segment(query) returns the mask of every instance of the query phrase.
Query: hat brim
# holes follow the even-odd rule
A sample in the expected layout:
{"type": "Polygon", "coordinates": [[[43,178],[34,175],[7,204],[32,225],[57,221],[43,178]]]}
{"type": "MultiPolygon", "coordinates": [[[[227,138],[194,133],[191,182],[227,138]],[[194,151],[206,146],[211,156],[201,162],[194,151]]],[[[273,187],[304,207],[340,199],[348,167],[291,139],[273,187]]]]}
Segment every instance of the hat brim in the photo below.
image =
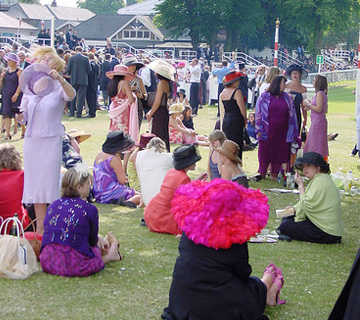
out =
{"type": "Polygon", "coordinates": [[[46,63],[35,63],[24,69],[20,76],[19,80],[19,84],[20,90],[26,94],[32,95],[45,96],[52,92],[54,88],[57,84],[54,79],[53,80],[49,74],[51,70],[46,63]],[[34,91],[35,83],[42,79],[47,80],[44,82],[45,86],[42,90],[38,90],[42,87],[36,88],[39,89],[34,91]]]}
{"type": "MultiPolygon", "coordinates": [[[[169,80],[174,81],[175,81],[174,73],[176,72],[174,67],[172,67],[169,63],[168,66],[163,65],[163,67],[169,68],[169,70],[164,70],[160,64],[155,60],[148,65],[148,68],[161,76],[169,80]],[[170,69],[174,69],[174,71],[175,72],[171,73],[170,69]]],[[[168,63],[166,62],[165,62],[166,64],[168,63]]]]}
{"type": "Polygon", "coordinates": [[[134,65],[136,66],[136,70],[138,70],[143,67],[144,67],[144,64],[140,62],[129,62],[124,65],[128,67],[134,65]]]}
{"type": "Polygon", "coordinates": [[[80,143],[86,140],[92,136],[91,134],[83,132],[75,132],[77,133],[72,133],[68,134],[73,138],[76,139],[78,143],[80,143]]]}
{"type": "Polygon", "coordinates": [[[5,55],[4,60],[6,61],[10,61],[8,60],[15,62],[18,66],[20,64],[20,60],[19,59],[17,60],[13,59],[9,57],[6,57],[5,55]]]}
{"type": "Polygon", "coordinates": [[[301,76],[300,75],[300,80],[303,80],[307,78],[308,76],[308,75],[307,71],[302,68],[302,66],[296,65],[292,65],[286,70],[286,74],[289,80],[291,80],[291,74],[293,71],[297,71],[300,72],[301,76]]]}
{"type": "Polygon", "coordinates": [[[241,159],[237,156],[230,153],[220,147],[218,148],[216,148],[215,151],[223,155],[224,155],[229,158],[229,159],[242,165],[243,164],[241,159]]]}
{"type": "Polygon", "coordinates": [[[128,72],[121,72],[109,71],[105,73],[106,77],[110,79],[113,79],[114,76],[124,76],[124,80],[127,81],[133,80],[133,79],[137,77],[133,74],[128,72]]]}
{"type": "Polygon", "coordinates": [[[135,145],[134,141],[131,139],[127,139],[120,142],[122,143],[115,147],[111,146],[104,145],[102,146],[102,150],[104,153],[113,154],[120,153],[125,151],[129,149],[135,145]]]}
{"type": "Polygon", "coordinates": [[[174,168],[177,170],[181,170],[185,169],[194,164],[202,159],[202,158],[200,155],[196,154],[195,155],[193,158],[186,159],[186,160],[182,162],[174,159],[172,163],[173,163],[174,168]]]}

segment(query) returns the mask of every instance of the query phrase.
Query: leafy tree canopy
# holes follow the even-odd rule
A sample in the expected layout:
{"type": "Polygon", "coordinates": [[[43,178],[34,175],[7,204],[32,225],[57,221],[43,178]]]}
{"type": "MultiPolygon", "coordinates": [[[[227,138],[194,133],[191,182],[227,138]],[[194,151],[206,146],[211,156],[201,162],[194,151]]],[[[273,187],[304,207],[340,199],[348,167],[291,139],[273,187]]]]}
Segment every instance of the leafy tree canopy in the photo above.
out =
{"type": "Polygon", "coordinates": [[[78,0],[77,3],[78,7],[88,9],[97,14],[116,14],[117,10],[125,6],[123,0],[78,0]]]}

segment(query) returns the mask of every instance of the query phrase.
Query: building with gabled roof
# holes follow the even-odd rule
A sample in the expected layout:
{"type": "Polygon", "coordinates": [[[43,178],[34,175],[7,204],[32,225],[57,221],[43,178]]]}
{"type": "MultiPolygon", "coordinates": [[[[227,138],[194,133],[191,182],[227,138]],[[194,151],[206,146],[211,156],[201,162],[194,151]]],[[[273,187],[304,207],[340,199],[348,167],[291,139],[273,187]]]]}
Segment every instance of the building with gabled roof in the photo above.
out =
{"type": "Polygon", "coordinates": [[[2,12],[0,12],[0,36],[5,37],[12,37],[16,36],[18,32],[25,36],[33,35],[37,34],[38,30],[36,28],[29,24],[23,21],[20,22],[18,19],[13,18],[2,12]]]}

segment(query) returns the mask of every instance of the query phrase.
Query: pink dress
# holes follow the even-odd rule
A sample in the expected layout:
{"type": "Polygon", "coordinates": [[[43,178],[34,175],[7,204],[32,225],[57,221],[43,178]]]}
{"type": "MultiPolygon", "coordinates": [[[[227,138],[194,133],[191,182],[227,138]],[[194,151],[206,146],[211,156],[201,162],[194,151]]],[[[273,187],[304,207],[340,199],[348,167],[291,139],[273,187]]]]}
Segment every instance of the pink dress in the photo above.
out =
{"type": "MultiPolygon", "coordinates": [[[[129,103],[129,107],[124,110],[121,114],[110,120],[110,124],[109,131],[116,131],[120,130],[127,134],[129,134],[129,121],[130,109],[130,105],[129,103]]],[[[115,108],[120,105],[121,105],[128,99],[125,93],[120,89],[120,90],[117,95],[111,98],[112,103],[114,107],[115,108]]]]}
{"type": "MultiPolygon", "coordinates": [[[[316,152],[320,154],[324,157],[327,157],[329,154],[328,150],[327,129],[327,122],[326,115],[328,108],[328,102],[327,95],[322,91],[318,91],[317,94],[321,94],[323,97],[323,108],[321,113],[316,112],[312,110],[311,113],[311,124],[306,142],[304,149],[304,153],[307,152],[316,152]]],[[[312,105],[316,105],[316,94],[311,102],[312,105]]]]}

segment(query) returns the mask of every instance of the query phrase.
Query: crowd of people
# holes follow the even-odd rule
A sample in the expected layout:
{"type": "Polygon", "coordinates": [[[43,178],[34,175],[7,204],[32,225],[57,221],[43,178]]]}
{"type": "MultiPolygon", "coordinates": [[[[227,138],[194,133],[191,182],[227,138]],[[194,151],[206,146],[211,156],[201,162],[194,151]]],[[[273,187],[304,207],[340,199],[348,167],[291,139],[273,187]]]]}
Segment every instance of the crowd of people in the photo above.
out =
{"type": "MultiPolygon", "coordinates": [[[[5,57],[6,67],[2,70],[3,101],[1,110],[4,139],[11,140],[11,119],[15,119],[22,127],[24,166],[22,171],[20,154],[10,143],[0,147],[0,176],[11,184],[0,184],[0,215],[6,218],[17,212],[27,217],[25,206],[32,207],[36,221],[36,231],[42,238],[42,247],[39,259],[44,272],[65,276],[87,276],[103,269],[106,263],[120,260],[119,242],[111,233],[104,237],[98,235],[99,219],[97,207],[91,203],[92,196],[97,203],[118,205],[131,208],[144,207],[144,219],[140,222],[152,232],[182,235],[179,247],[180,257],[176,261],[168,308],[164,309],[163,319],[208,318],[220,317],[228,319],[248,318],[267,319],[263,314],[265,305],[283,304],[279,296],[284,281],[281,269],[270,263],[261,279],[252,276],[248,258],[247,240],[266,226],[269,210],[266,196],[259,191],[248,188],[248,177],[243,169],[245,145],[258,146],[259,179],[276,180],[279,173],[285,174],[294,168],[303,174],[310,181],[307,187],[298,172],[294,178],[299,188],[300,198],[298,204],[287,207],[293,211],[294,217],[284,219],[276,232],[296,240],[324,243],[339,243],[343,234],[339,192],[329,175],[327,136],[327,79],[319,74],[314,80],[315,95],[311,101],[307,98],[306,89],[300,82],[307,72],[300,66],[291,66],[282,71],[276,67],[260,66],[249,82],[244,65],[235,70],[234,58],[229,65],[224,62],[211,73],[218,78],[219,119],[207,136],[199,135],[195,127],[206,86],[200,85],[207,66],[195,57],[189,66],[159,59],[151,61],[113,50],[108,42],[101,64],[94,53],[85,51],[78,45],[70,52],[46,46],[33,47],[26,67],[20,68],[19,52],[8,52],[5,57]],[[87,134],[65,132],[61,122],[65,112],[70,116],[95,118],[99,104],[98,91],[102,93],[103,107],[109,113],[109,132],[94,158],[92,174],[81,158],[78,138],[87,134]],[[208,169],[192,181],[188,174],[201,159],[197,146],[209,146],[208,169]],[[311,113],[311,126],[305,141],[300,138],[307,121],[307,112],[311,113]],[[150,132],[140,134],[141,127],[146,118],[150,132]],[[188,80],[190,84],[190,101],[182,85],[188,80]],[[170,154],[170,144],[178,145],[170,154]],[[255,110],[246,117],[248,108],[255,110]],[[303,157],[297,152],[303,148],[303,157]],[[252,98],[247,100],[250,89],[252,98]]],[[[29,222],[23,219],[24,227],[29,222]]]]}

